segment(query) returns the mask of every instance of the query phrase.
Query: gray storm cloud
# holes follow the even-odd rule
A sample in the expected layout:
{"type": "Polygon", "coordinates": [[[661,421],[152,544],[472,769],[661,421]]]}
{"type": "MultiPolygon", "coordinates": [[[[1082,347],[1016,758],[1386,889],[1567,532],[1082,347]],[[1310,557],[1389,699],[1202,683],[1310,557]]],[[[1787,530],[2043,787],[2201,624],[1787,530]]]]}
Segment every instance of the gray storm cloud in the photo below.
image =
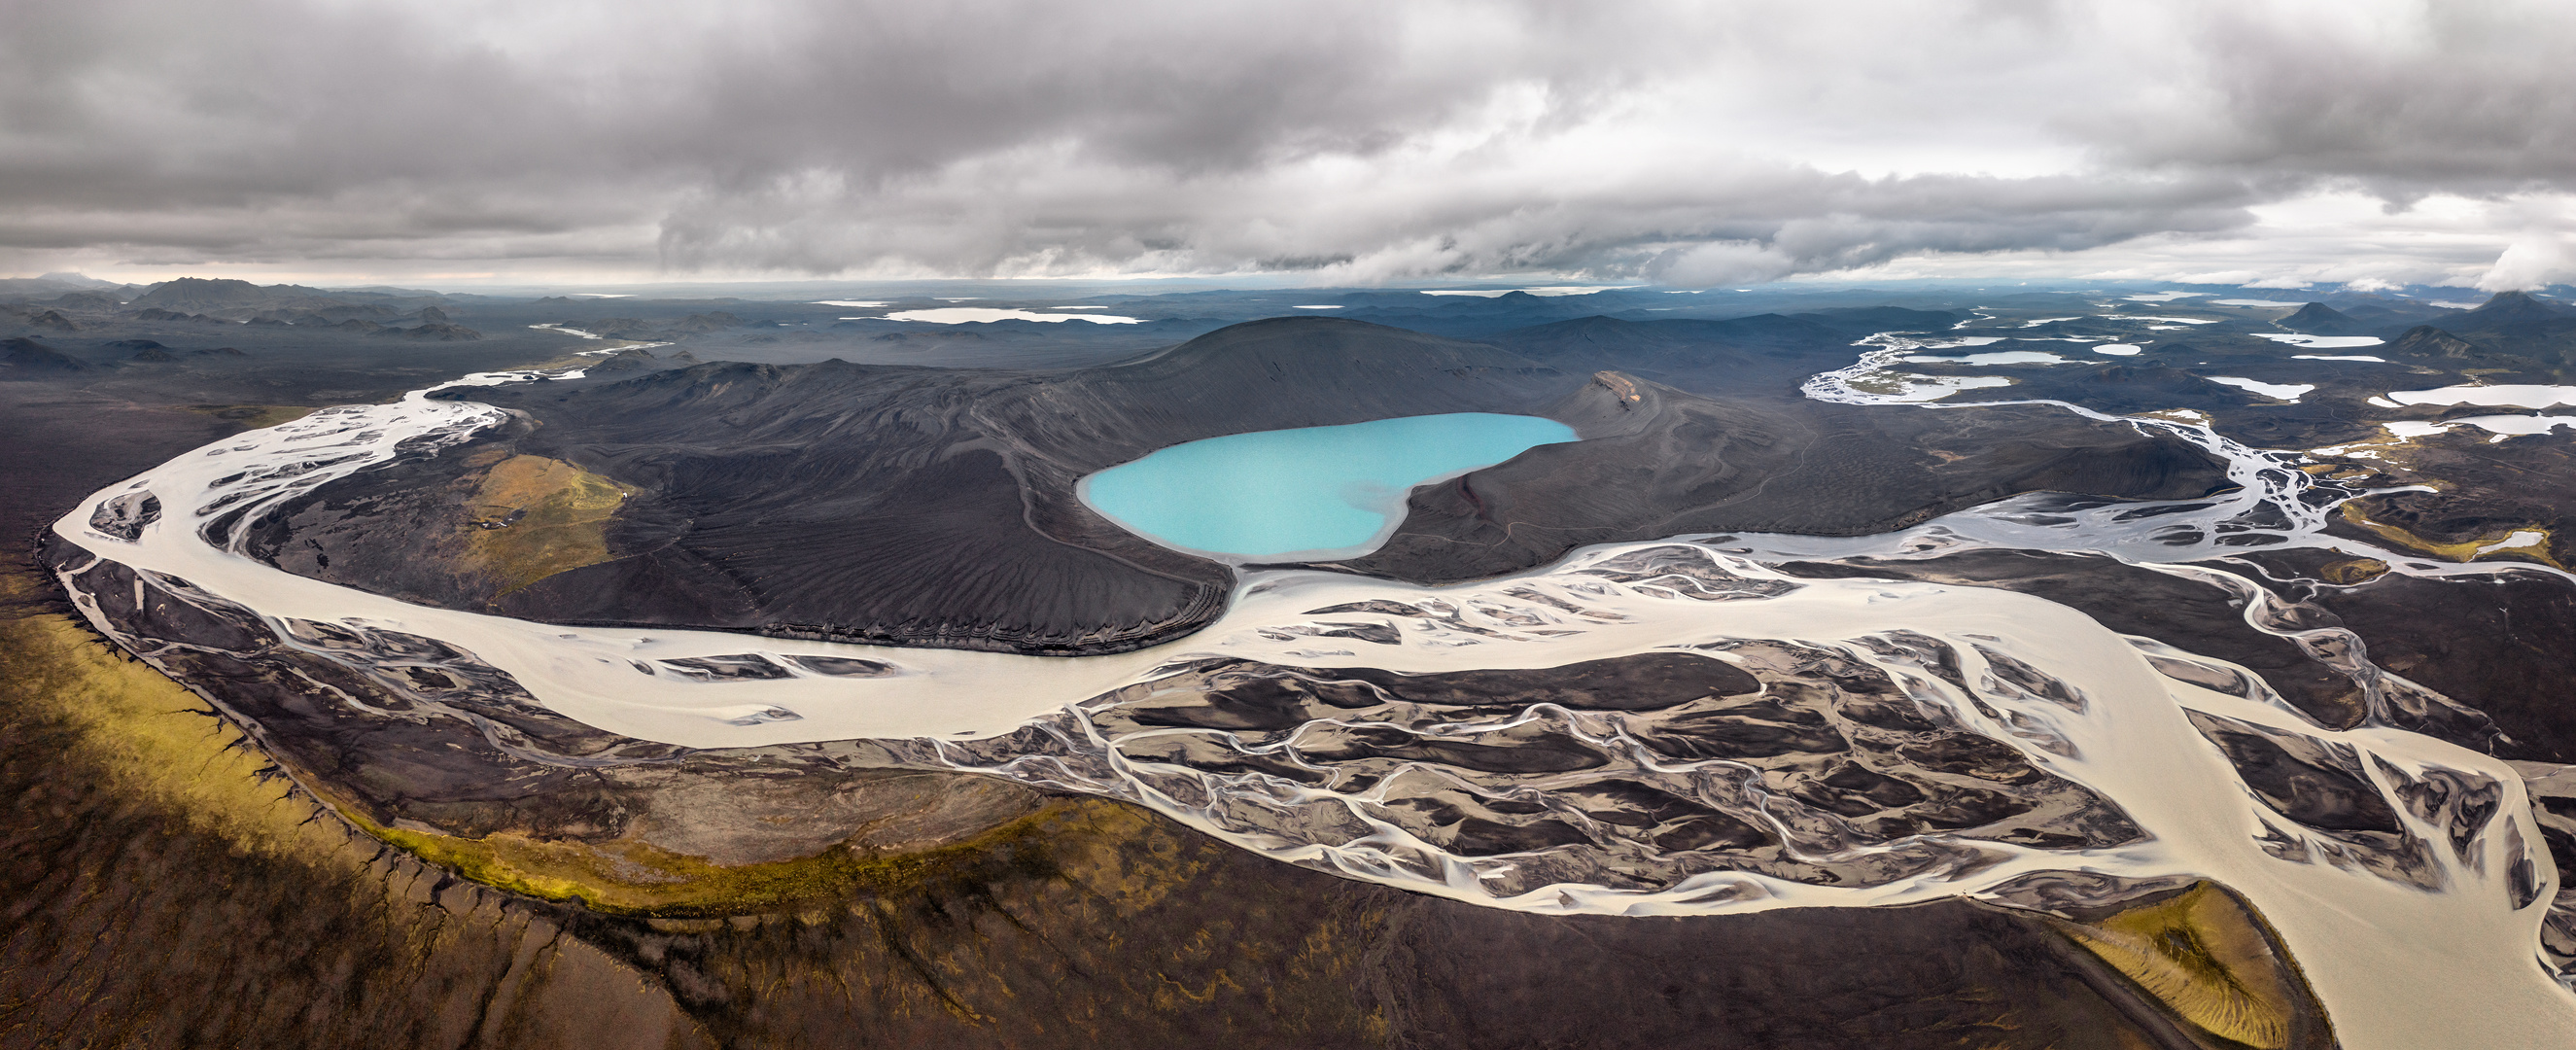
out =
{"type": "Polygon", "coordinates": [[[2088,4],[1568,4],[860,3],[783,0],[725,5],[17,0],[0,20],[0,269],[48,269],[65,261],[302,263],[358,271],[395,262],[558,272],[987,275],[1308,271],[1333,281],[1542,272],[1691,284],[1753,280],[1956,253],[2081,252],[2140,240],[2180,245],[2249,235],[2266,205],[2326,191],[2368,192],[2400,211],[2434,194],[2513,203],[2518,218],[2485,257],[2541,281],[2565,266],[2563,211],[2544,206],[2576,183],[2576,112],[2555,67],[2576,43],[2576,11],[2563,5],[2209,3],[2115,10],[2088,4]]]}

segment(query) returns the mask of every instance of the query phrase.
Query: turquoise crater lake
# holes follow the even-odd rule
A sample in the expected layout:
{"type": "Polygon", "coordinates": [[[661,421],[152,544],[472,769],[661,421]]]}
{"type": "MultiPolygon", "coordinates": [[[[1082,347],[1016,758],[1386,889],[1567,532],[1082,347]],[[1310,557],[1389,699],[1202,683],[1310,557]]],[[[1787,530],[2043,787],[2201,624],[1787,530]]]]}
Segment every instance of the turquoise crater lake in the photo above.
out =
{"type": "Polygon", "coordinates": [[[1230,435],[1172,446],[1083,478],[1076,490],[1088,505],[1125,528],[1167,546],[1227,560],[1308,560],[1364,554],[1382,544],[1404,517],[1406,496],[1412,488],[1508,460],[1533,446],[1578,440],[1571,426],[1539,417],[1481,413],[1459,413],[1230,435]]]}

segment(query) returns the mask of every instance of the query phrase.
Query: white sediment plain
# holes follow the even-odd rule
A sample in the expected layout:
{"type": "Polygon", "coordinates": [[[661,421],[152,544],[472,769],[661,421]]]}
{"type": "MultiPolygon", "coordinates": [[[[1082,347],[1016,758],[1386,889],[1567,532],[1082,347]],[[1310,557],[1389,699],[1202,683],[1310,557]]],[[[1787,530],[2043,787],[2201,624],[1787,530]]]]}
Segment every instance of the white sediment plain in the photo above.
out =
{"type": "Polygon", "coordinates": [[[2117,320],[2159,322],[2166,325],[2196,325],[2217,323],[2215,319],[2184,317],[2123,314],[2100,315],[2103,319],[2117,320]]]}
{"type": "MultiPolygon", "coordinates": [[[[857,738],[992,738],[1049,715],[1089,726],[1082,704],[1177,661],[1213,655],[1305,667],[1371,667],[1407,672],[1536,667],[1739,639],[1784,639],[1831,648],[1885,670],[1922,703],[2119,805],[2150,837],[2120,849],[2064,850],[1976,842],[1983,861],[1870,885],[1813,885],[1730,871],[1704,873],[1651,893],[1568,883],[1497,897],[1487,884],[1513,857],[1451,857],[1381,822],[1356,839],[1301,839],[1240,816],[1248,809],[1334,802],[1299,783],[1252,774],[1198,780],[1215,798],[1181,799],[1164,787],[1190,771],[1127,758],[1095,733],[1065,739],[1093,751],[1101,773],[1080,775],[1057,762],[941,747],[951,765],[1132,799],[1238,845],[1287,861],[1476,903],[1536,912],[1647,915],[1886,905],[1978,894],[2030,872],[2074,870],[2135,877],[2205,875],[2241,891],[2281,932],[2350,1048],[2565,1045],[2576,1028],[2576,1002],[2540,963],[2538,926],[2556,882],[2517,772],[2494,758],[2394,728],[2324,731],[2260,688],[2244,698],[2200,689],[2158,673],[2148,654],[2236,674],[2242,670],[2113,633],[2076,611],[2005,590],[1865,579],[1796,581],[1778,594],[1704,602],[1691,576],[1613,580],[1599,570],[1606,561],[1663,543],[1587,548],[1546,569],[1472,584],[1431,588],[1310,570],[1243,573],[1227,614],[1199,634],[1135,653],[1071,659],[801,642],[717,632],[575,628],[418,606],[285,573],[244,556],[233,519],[410,450],[457,442],[505,417],[487,405],[426,399],[420,392],[390,405],[347,406],[210,445],[104,491],[53,525],[57,534],[107,559],[253,609],[290,645],[297,620],[434,637],[506,673],[552,710],[615,733],[701,748],[857,738]],[[2430,884],[2398,880],[2355,861],[2350,847],[2268,811],[2185,714],[2194,710],[2355,749],[2374,788],[2393,798],[2394,778],[2447,769],[2497,789],[2501,807],[2457,855],[2439,828],[2396,804],[2409,833],[2429,845],[2430,884]],[[2082,691],[2085,710],[1983,688],[1974,697],[1856,643],[1901,630],[1952,642],[1980,681],[1978,647],[2015,658],[2082,691]],[[838,656],[891,664],[885,677],[847,678],[796,671],[786,679],[703,682],[665,661],[740,654],[838,656]],[[90,527],[92,506],[150,493],[163,510],[130,541],[90,527]],[[1314,609],[1376,601],[1445,611],[1446,618],[1342,613],[1320,621],[1314,609]],[[1398,639],[1390,644],[1329,634],[1353,621],[1373,622],[1398,639]],[[2509,873],[2528,861],[2537,901],[2515,901],[2509,873]]],[[[2321,532],[2328,510],[2301,499],[2315,484],[2287,455],[2250,450],[2188,423],[2137,420],[2222,455],[2239,491],[2139,512],[2138,505],[2077,506],[2026,496],[1878,537],[1729,536],[1691,546],[1737,578],[1790,583],[1761,563],[1789,558],[1916,557],[1979,547],[2095,551],[2240,591],[2250,623],[2265,626],[2273,599],[2225,573],[2183,564],[2243,549],[2221,541],[2263,531],[2283,545],[2374,552],[2401,571],[2454,576],[2495,567],[2421,563],[2321,532]],[[2242,524],[2262,508],[2273,524],[2242,524]]],[[[1858,364],[1810,382],[1814,397],[1866,404],[1904,400],[1848,385],[1920,345],[1882,339],[1858,364]]],[[[1543,715],[1536,707],[1520,716],[1452,724],[1441,732],[1469,741],[1543,715]]],[[[2330,648],[2350,640],[2337,629],[2266,628],[2330,648]]],[[[1574,720],[1572,731],[1619,743],[1615,722],[1574,720]]],[[[468,376],[463,386],[536,379],[517,373],[468,376]]]]}
{"type": "Polygon", "coordinates": [[[2386,395],[2389,400],[2405,405],[2467,404],[2494,407],[2518,407],[2536,409],[2576,405],[2576,386],[2502,384],[2498,385],[2471,384],[2424,390],[2394,391],[2386,395]]]}
{"type": "Polygon", "coordinates": [[[2314,384],[2273,384],[2242,377],[2222,376],[2206,376],[2210,382],[2240,388],[2281,400],[2295,402],[2299,397],[2315,388],[2314,384]]]}
{"type": "Polygon", "coordinates": [[[2040,364],[2068,363],[2068,359],[2054,354],[2038,351],[1999,351],[1953,356],[1922,354],[1904,356],[1901,360],[1912,363],[1941,363],[1965,365],[2040,364]]]}
{"type": "Polygon", "coordinates": [[[2011,386],[2011,380],[2001,377],[1940,377],[1901,373],[1882,373],[1883,379],[1896,387],[1883,395],[1892,403],[1919,403],[1939,400],[1962,390],[2011,386]]]}
{"type": "Polygon", "coordinates": [[[2355,348],[2382,345],[2385,341],[2379,337],[2361,336],[2325,336],[2300,333],[2253,333],[2259,338],[2302,347],[2322,349],[2355,348]]]}
{"type": "Polygon", "coordinates": [[[2384,428],[2397,437],[2411,439],[2442,432],[2453,426],[2466,425],[2486,430],[2498,436],[2498,440],[2505,436],[2544,434],[2562,426],[2576,427],[2576,416],[2520,415],[2491,415],[2456,418],[2437,422],[2408,420],[2394,421],[2383,424],[2384,428]]]}

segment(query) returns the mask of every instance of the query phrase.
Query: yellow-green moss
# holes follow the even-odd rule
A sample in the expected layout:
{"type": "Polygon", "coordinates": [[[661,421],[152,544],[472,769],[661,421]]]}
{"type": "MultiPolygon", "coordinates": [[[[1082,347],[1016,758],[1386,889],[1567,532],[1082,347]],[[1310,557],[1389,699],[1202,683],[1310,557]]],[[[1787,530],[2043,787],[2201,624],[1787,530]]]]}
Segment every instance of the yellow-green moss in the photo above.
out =
{"type": "MultiPolygon", "coordinates": [[[[326,817],[316,821],[313,800],[288,797],[286,781],[258,775],[273,762],[230,723],[207,716],[204,700],[148,666],[106,645],[87,626],[59,613],[25,611],[44,586],[27,573],[0,572],[0,607],[21,611],[0,615],[0,699],[22,714],[70,728],[65,765],[108,779],[119,794],[148,801],[227,841],[235,850],[315,860],[331,855],[355,865],[365,857],[326,817]]],[[[949,872],[1033,831],[1078,815],[1086,826],[1120,817],[1061,802],[957,844],[916,852],[876,855],[838,846],[813,857],[732,868],[633,841],[550,841],[503,833],[476,840],[380,824],[308,776],[304,784],[348,822],[375,837],[475,881],[538,898],[578,902],[605,912],[680,916],[737,914],[894,891],[949,872]]]]}
{"type": "Polygon", "coordinates": [[[623,488],[614,481],[558,459],[521,455],[502,460],[488,471],[475,498],[476,520],[469,525],[468,556],[502,581],[496,598],[563,571],[611,560],[605,541],[605,526],[626,498],[623,488]]]}
{"type": "MultiPolygon", "coordinates": [[[[256,776],[270,762],[230,724],[208,717],[203,700],[152,669],[104,645],[84,626],[61,614],[39,613],[0,618],[0,697],[24,716],[71,728],[65,766],[97,771],[119,794],[148,800],[231,842],[237,850],[307,857],[337,848],[344,841],[335,829],[309,822],[311,804],[285,798],[285,784],[256,776]]],[[[10,591],[22,593],[32,581],[17,573],[6,575],[10,591]]]]}
{"type": "Polygon", "coordinates": [[[2330,562],[2320,567],[2319,574],[2327,582],[2339,585],[2350,585],[2368,582],[2385,574],[2390,569],[2386,561],[2370,558],[2353,558],[2330,562]]]}
{"type": "Polygon", "coordinates": [[[2445,543],[2421,537],[2401,527],[2373,521],[2355,500],[2342,505],[2340,513],[2346,521],[2399,545],[2437,557],[2457,562],[2480,560],[2512,560],[2510,555],[2564,568],[2551,553],[2553,538],[2547,528],[2536,524],[2507,529],[2466,541],[2445,543]],[[2538,532],[2540,539],[2532,544],[2490,551],[2480,550],[2508,539],[2517,532],[2538,532]]]}
{"type": "Polygon", "coordinates": [[[472,880],[537,898],[578,903],[601,912],[678,917],[784,910],[800,904],[853,899],[863,893],[882,894],[921,884],[1061,818],[1068,804],[1058,804],[961,842],[917,852],[875,856],[843,845],[811,857],[731,868],[629,839],[595,842],[538,839],[510,832],[475,839],[379,825],[353,806],[335,806],[364,831],[432,863],[447,867],[472,880]]]}
{"type": "Polygon", "coordinates": [[[2204,881],[2179,894],[2087,923],[2057,922],[2053,925],[2193,1024],[2219,1037],[2262,1050],[2287,1047],[2300,1006],[2295,974],[2274,955],[2270,933],[2264,921],[2228,893],[2204,881]]]}

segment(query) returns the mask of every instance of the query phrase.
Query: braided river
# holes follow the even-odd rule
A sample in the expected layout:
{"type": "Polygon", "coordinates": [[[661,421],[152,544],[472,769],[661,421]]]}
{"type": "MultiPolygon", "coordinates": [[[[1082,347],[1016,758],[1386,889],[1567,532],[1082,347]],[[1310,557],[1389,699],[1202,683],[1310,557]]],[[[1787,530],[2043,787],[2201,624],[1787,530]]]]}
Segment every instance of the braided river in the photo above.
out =
{"type": "MultiPolygon", "coordinates": [[[[332,479],[455,445],[507,418],[499,409],[419,391],[391,404],[341,406],[196,450],[98,493],[53,529],[97,558],[59,573],[95,625],[149,660],[152,646],[99,613],[88,571],[113,561],[168,599],[260,622],[284,645],[336,662],[428,709],[473,718],[419,689],[413,668],[504,675],[552,711],[615,734],[702,750],[877,739],[906,762],[1127,800],[1281,862],[1494,907],[1542,913],[1689,915],[1816,907],[1881,907],[1964,895],[2009,904],[2075,900],[2111,881],[2214,879],[2240,892],[2278,930],[2350,1047],[2568,1045],[2576,1003],[2539,943],[2558,883],[2518,771],[2499,759],[2398,727],[2451,701],[2371,664],[2361,640],[2338,628],[2302,627],[2233,555],[2250,549],[2323,548],[2423,577],[2554,570],[2431,561],[2324,534],[2326,518],[2356,492],[2297,469],[2304,453],[2250,448],[2189,422],[2126,418],[2220,456],[2237,488],[2202,499],[2142,504],[2028,494],[1874,537],[1706,534],[1592,547],[1518,575],[1434,588],[1313,570],[1242,569],[1225,615],[1199,633],[1135,653],[1069,658],[806,642],[710,631],[581,628],[425,607],[282,572],[243,553],[251,519],[332,479]],[[2345,731],[2320,727],[2242,667],[2108,629],[2074,609],[2002,589],[1883,579],[1793,577],[1781,563],[1932,558],[1982,549],[2104,556],[2227,592],[2253,629],[2286,638],[2354,680],[2373,716],[2345,731]],[[2389,813],[2389,831],[2309,826],[2266,803],[2214,741],[2241,737],[2345,771],[2389,813]],[[1608,697],[1582,687],[1584,671],[1622,661],[1676,683],[1661,698],[1608,697]]],[[[1854,388],[1907,355],[1959,344],[1891,333],[1865,342],[1859,363],[1808,381],[1807,396],[1902,411],[1975,411],[1854,388]]],[[[601,763],[616,757],[552,755],[481,721],[495,745],[541,762],[601,763]]],[[[446,388],[539,380],[524,372],[470,375],[446,388]]]]}

